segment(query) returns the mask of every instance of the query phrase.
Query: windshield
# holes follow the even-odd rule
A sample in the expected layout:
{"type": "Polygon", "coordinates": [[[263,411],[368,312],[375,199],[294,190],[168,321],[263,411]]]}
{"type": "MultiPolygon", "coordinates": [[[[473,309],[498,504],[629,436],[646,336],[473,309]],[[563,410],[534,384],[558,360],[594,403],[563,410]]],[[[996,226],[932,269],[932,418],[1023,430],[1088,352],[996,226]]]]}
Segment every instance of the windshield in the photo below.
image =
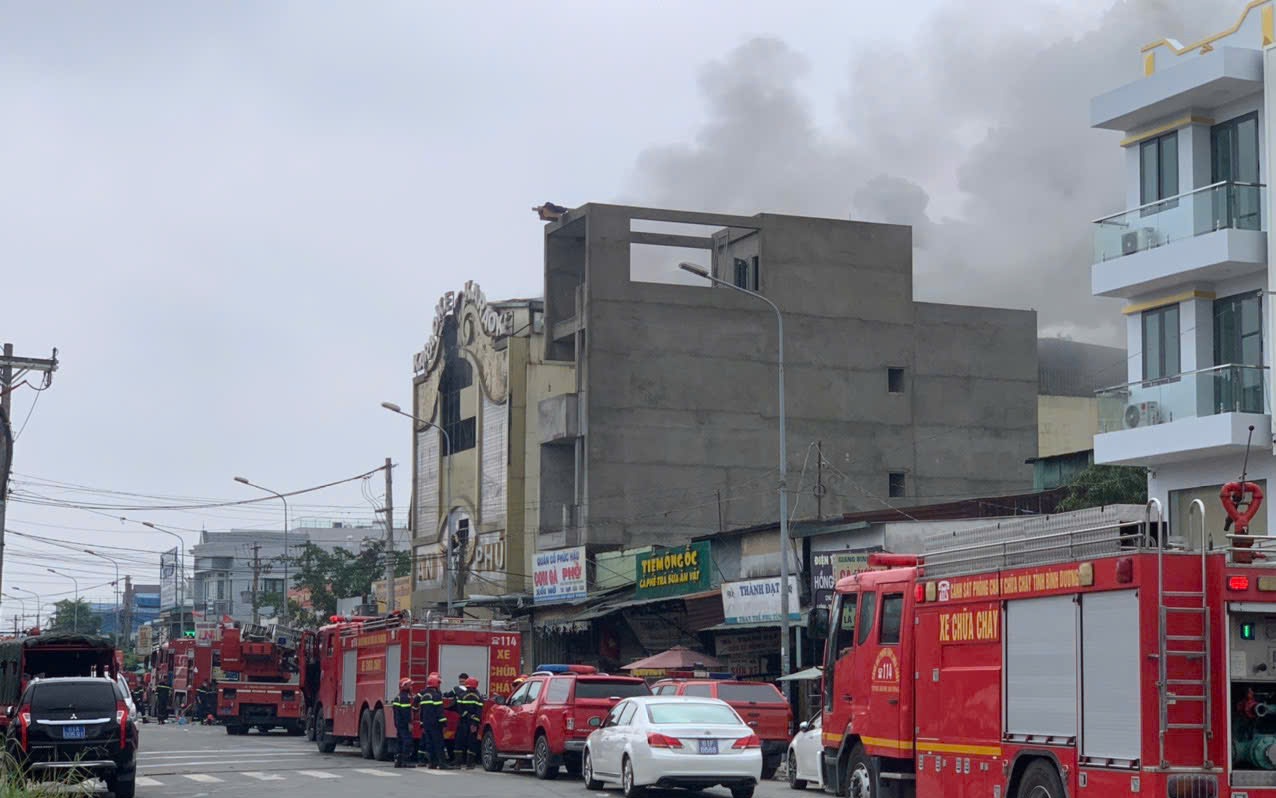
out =
{"type": "Polygon", "coordinates": [[[723,683],[718,686],[718,698],[728,702],[781,703],[785,703],[783,695],[773,686],[761,684],[735,684],[723,683]]]}
{"type": "Polygon", "coordinates": [[[31,701],[32,713],[38,716],[54,713],[75,713],[84,718],[91,717],[104,717],[113,715],[116,705],[116,695],[114,686],[106,681],[101,683],[47,684],[38,684],[33,687],[31,701]]]}
{"type": "Polygon", "coordinates": [[[652,724],[660,725],[669,724],[695,724],[740,725],[741,721],[738,715],[727,705],[697,702],[652,704],[648,708],[648,716],[652,724]]]}
{"type": "Polygon", "coordinates": [[[650,691],[644,682],[585,680],[577,680],[575,696],[576,700],[587,699],[608,699],[614,697],[624,698],[649,695],[650,691]]]}

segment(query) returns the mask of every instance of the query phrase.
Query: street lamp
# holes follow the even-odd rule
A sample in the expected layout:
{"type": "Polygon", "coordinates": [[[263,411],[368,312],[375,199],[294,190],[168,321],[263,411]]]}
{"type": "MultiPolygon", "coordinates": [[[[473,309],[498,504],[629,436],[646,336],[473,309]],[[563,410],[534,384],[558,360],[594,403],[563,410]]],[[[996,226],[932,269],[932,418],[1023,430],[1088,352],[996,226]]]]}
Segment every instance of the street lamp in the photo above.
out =
{"type": "Polygon", "coordinates": [[[185,632],[185,582],[184,557],[184,539],[177,533],[156,525],[148,521],[142,521],[142,525],[153,530],[170,535],[178,540],[178,583],[177,588],[179,604],[179,628],[183,637],[185,632]]]}
{"type": "Polygon", "coordinates": [[[42,602],[39,595],[32,591],[21,588],[17,586],[11,585],[11,590],[28,593],[35,597],[36,601],[36,627],[40,629],[41,625],[40,611],[42,604],[42,602]]]}
{"type": "MultiPolygon", "coordinates": [[[[436,429],[443,435],[447,454],[447,487],[445,495],[445,578],[447,597],[447,612],[450,617],[453,613],[454,591],[451,511],[452,499],[452,444],[447,431],[439,425],[403,411],[399,405],[389,402],[382,402],[381,406],[391,412],[409,418],[426,427],[436,429]]],[[[392,583],[387,589],[393,591],[392,583]]]]}
{"type": "Polygon", "coordinates": [[[113,558],[99,553],[91,549],[86,548],[83,551],[88,554],[111,562],[115,568],[116,578],[114,583],[115,593],[115,635],[117,648],[119,647],[120,633],[120,622],[121,616],[120,612],[119,573],[119,562],[113,558]]]}
{"type": "Polygon", "coordinates": [[[775,313],[778,332],[778,357],[779,449],[780,577],[781,617],[781,677],[790,674],[789,567],[789,553],[790,543],[788,525],[787,486],[787,462],[784,366],[784,338],[782,314],[775,303],[761,294],[718,278],[697,264],[681,262],[679,268],[709,281],[747,295],[766,303],[775,313]]]}
{"type": "MultiPolygon", "coordinates": [[[[0,597],[16,599],[20,602],[20,607],[21,617],[25,620],[26,615],[25,610],[25,601],[20,597],[11,595],[7,593],[0,593],[0,597]]],[[[15,636],[17,633],[18,624],[15,623],[15,636]]]]}
{"type": "MultiPolygon", "coordinates": [[[[284,552],[283,567],[284,571],[283,578],[284,583],[283,592],[282,610],[286,623],[288,618],[289,563],[290,555],[288,538],[289,534],[288,505],[284,495],[270,489],[254,483],[241,476],[235,476],[234,481],[257,489],[273,495],[283,501],[284,511],[284,519],[283,542],[284,552]]],[[[277,606],[276,611],[278,616],[280,611],[277,606]]]]}
{"type": "Polygon", "coordinates": [[[52,568],[45,568],[50,573],[68,578],[72,580],[75,588],[75,593],[73,619],[73,631],[77,634],[79,630],[78,625],[79,593],[78,580],[72,575],[60,572],[52,568]]]}

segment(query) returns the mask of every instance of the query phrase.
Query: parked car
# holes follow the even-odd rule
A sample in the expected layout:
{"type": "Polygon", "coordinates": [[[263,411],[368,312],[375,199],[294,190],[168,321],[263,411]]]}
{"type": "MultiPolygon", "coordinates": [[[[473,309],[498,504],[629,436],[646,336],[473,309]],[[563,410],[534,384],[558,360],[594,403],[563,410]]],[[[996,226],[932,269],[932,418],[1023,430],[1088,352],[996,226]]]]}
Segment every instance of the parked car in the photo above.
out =
{"type": "Polygon", "coordinates": [[[495,696],[485,707],[481,725],[481,756],[484,769],[490,772],[500,771],[507,760],[530,762],[535,775],[541,779],[555,779],[562,765],[573,775],[580,774],[582,753],[588,735],[601,725],[608,712],[625,697],[649,695],[650,691],[642,678],[601,674],[591,666],[540,666],[507,700],[495,696]]]}
{"type": "Polygon", "coordinates": [[[586,789],[600,790],[606,782],[620,782],[626,798],[641,798],[648,787],[703,790],[716,785],[729,788],[733,798],[751,798],[762,775],[761,739],[730,705],[718,699],[650,696],[625,699],[612,709],[601,727],[587,738],[581,766],[586,789]]]}
{"type": "Polygon", "coordinates": [[[716,698],[725,701],[733,707],[762,740],[763,769],[762,777],[765,781],[773,778],[787,751],[792,733],[793,713],[789,703],[775,685],[765,682],[716,679],[675,678],[658,681],[652,687],[653,694],[716,698]]]}
{"type": "Polygon", "coordinates": [[[821,715],[817,712],[810,721],[801,723],[798,732],[793,738],[790,744],[787,757],[787,775],[789,786],[796,790],[803,790],[810,784],[818,788],[823,787],[819,760],[823,749],[821,715]]]}
{"type": "Polygon", "coordinates": [[[110,677],[70,677],[39,679],[30,684],[22,694],[18,705],[8,708],[9,723],[4,746],[20,772],[33,779],[48,779],[71,775],[104,779],[109,791],[117,798],[134,797],[138,730],[118,683],[110,677]]]}

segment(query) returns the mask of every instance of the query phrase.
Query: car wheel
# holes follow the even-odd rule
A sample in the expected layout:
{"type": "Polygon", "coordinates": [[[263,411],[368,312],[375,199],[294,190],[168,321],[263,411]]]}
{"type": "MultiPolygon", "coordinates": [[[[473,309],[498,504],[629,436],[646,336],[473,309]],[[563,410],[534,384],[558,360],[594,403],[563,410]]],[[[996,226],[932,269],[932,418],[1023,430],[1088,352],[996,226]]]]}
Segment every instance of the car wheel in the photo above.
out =
{"type": "Polygon", "coordinates": [[[502,770],[505,762],[498,755],[493,734],[489,728],[484,735],[481,745],[481,759],[484,770],[488,772],[498,772],[502,770]]]}
{"type": "Polygon", "coordinates": [[[546,736],[542,734],[537,736],[534,746],[533,759],[533,769],[537,778],[543,780],[552,780],[557,778],[559,773],[559,766],[552,764],[552,756],[546,736]]]}
{"type": "Polygon", "coordinates": [[[108,790],[115,798],[134,798],[136,788],[135,775],[131,774],[125,778],[113,779],[107,782],[108,790]]]}
{"type": "Polygon", "coordinates": [[[386,723],[383,709],[377,709],[372,719],[372,739],[373,759],[377,761],[389,761],[392,757],[386,734],[386,723]]]}
{"type": "Polygon", "coordinates": [[[599,790],[603,789],[604,783],[594,777],[594,773],[590,753],[587,748],[583,754],[582,767],[582,772],[585,788],[588,790],[599,790]]]}
{"type": "Polygon", "coordinates": [[[875,776],[871,759],[867,755],[862,745],[857,743],[850,753],[846,771],[846,781],[845,788],[842,793],[847,798],[877,798],[874,788],[875,782],[875,776]]]}
{"type": "Polygon", "coordinates": [[[1061,798],[1065,794],[1056,767],[1046,760],[1038,759],[1029,765],[1022,777],[1016,794],[1017,798],[1061,798]]]}
{"type": "Polygon", "coordinates": [[[371,712],[365,711],[361,717],[359,725],[359,739],[360,753],[364,759],[372,759],[373,757],[371,712]]]}
{"type": "Polygon", "coordinates": [[[632,763],[627,755],[622,762],[622,788],[625,798],[644,798],[646,791],[645,787],[640,786],[635,783],[635,777],[632,763]]]}
{"type": "Polygon", "coordinates": [[[732,787],[730,791],[733,798],[753,798],[756,785],[750,784],[748,785],[732,787]]]}
{"type": "Polygon", "coordinates": [[[797,778],[797,758],[795,752],[789,751],[787,766],[787,777],[790,788],[796,790],[806,790],[808,781],[797,778]]]}

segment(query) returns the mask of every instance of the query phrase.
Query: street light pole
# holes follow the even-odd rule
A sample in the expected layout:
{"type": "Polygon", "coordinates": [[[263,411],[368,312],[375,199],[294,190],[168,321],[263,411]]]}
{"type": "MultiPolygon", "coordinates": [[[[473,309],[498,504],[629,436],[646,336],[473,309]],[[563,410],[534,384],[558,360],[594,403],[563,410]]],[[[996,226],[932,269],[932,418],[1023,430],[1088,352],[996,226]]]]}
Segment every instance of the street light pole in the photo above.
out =
{"type": "Polygon", "coordinates": [[[35,627],[40,628],[41,626],[41,619],[40,612],[42,604],[42,601],[39,595],[33,591],[27,590],[16,586],[10,585],[11,590],[28,593],[35,597],[36,603],[36,622],[35,627]]]}
{"type": "Polygon", "coordinates": [[[781,622],[781,676],[788,676],[790,671],[789,568],[789,551],[791,543],[789,535],[787,485],[787,442],[784,367],[784,335],[782,314],[774,302],[760,293],[746,289],[712,275],[707,269],[692,263],[682,262],[678,268],[703,278],[714,284],[726,287],[764,302],[774,311],[778,329],[778,351],[779,455],[780,573],[781,622]]]}
{"type": "MultiPolygon", "coordinates": [[[[284,513],[284,522],[283,539],[284,553],[283,566],[284,570],[283,579],[283,588],[282,611],[286,624],[289,619],[288,596],[289,587],[289,565],[290,553],[288,540],[289,536],[288,504],[285,497],[280,493],[252,482],[241,476],[235,476],[233,480],[273,495],[283,501],[284,513]]],[[[280,610],[277,606],[277,616],[280,610]]]]}
{"type": "MultiPolygon", "coordinates": [[[[17,599],[20,603],[20,608],[21,616],[25,622],[26,615],[25,608],[25,602],[22,597],[12,596],[6,593],[0,593],[0,597],[17,599]]],[[[15,635],[17,634],[18,624],[15,622],[15,635]]]]}
{"type": "Polygon", "coordinates": [[[120,634],[120,603],[119,582],[120,578],[118,561],[112,558],[97,552],[91,549],[85,549],[83,551],[88,554],[109,561],[114,565],[116,577],[114,582],[115,594],[115,629],[116,647],[119,648],[120,634]]]}
{"type": "Polygon", "coordinates": [[[454,607],[454,571],[453,564],[451,511],[452,497],[452,471],[453,451],[450,437],[446,430],[437,424],[403,411],[399,405],[389,402],[382,402],[381,406],[389,411],[408,418],[428,428],[435,428],[443,435],[447,456],[447,488],[445,494],[445,526],[444,530],[445,546],[445,578],[447,598],[447,613],[450,618],[454,607]]]}
{"type": "Polygon", "coordinates": [[[63,576],[72,580],[75,588],[75,593],[73,619],[73,632],[78,633],[79,629],[78,625],[79,593],[78,580],[72,575],[60,572],[52,568],[45,568],[48,572],[56,575],[63,576]]]}
{"type": "Polygon", "coordinates": [[[142,525],[154,530],[171,536],[177,539],[179,543],[178,550],[179,559],[178,564],[179,575],[178,584],[179,608],[179,628],[183,637],[185,632],[185,584],[186,580],[184,566],[184,539],[178,534],[147,521],[142,521],[142,525]]]}

